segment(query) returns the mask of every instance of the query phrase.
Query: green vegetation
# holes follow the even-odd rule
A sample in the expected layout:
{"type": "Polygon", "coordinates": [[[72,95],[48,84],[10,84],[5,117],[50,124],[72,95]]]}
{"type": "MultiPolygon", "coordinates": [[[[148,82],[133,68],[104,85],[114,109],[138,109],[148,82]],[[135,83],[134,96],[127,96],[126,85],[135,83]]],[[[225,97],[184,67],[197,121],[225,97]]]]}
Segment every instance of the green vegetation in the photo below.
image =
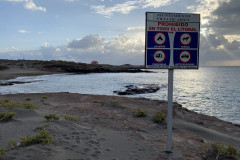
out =
{"type": "Polygon", "coordinates": [[[38,126],[34,128],[34,131],[37,132],[40,130],[43,130],[45,128],[42,126],[38,126]]]}
{"type": "Polygon", "coordinates": [[[28,102],[23,103],[22,101],[23,105],[23,107],[26,109],[38,109],[38,107],[32,103],[28,102]]]}
{"type": "Polygon", "coordinates": [[[63,116],[65,119],[73,122],[79,124],[80,122],[79,118],[77,116],[73,116],[65,114],[63,114],[63,116]]]}
{"type": "Polygon", "coordinates": [[[157,123],[165,121],[166,117],[167,116],[163,113],[158,113],[154,115],[153,114],[152,118],[155,123],[157,123]]]}
{"type": "Polygon", "coordinates": [[[111,101],[108,103],[112,106],[114,106],[119,105],[119,102],[117,101],[111,101]]]}
{"type": "Polygon", "coordinates": [[[9,99],[5,99],[4,102],[10,102],[10,100],[9,99]]]}
{"type": "Polygon", "coordinates": [[[50,122],[47,122],[46,124],[45,122],[43,126],[38,126],[34,128],[34,131],[37,132],[40,130],[42,130],[49,126],[50,126],[50,122]]]}
{"type": "Polygon", "coordinates": [[[14,108],[18,108],[33,109],[38,109],[38,108],[35,104],[28,102],[12,102],[8,99],[0,101],[0,107],[14,108]]]}
{"type": "Polygon", "coordinates": [[[94,100],[93,103],[100,103],[102,107],[103,106],[107,105],[114,106],[119,105],[119,102],[117,101],[106,101],[98,100],[94,100]]]}
{"type": "Polygon", "coordinates": [[[49,102],[44,101],[47,100],[47,96],[42,96],[42,99],[40,101],[45,105],[49,105],[49,102]]]}
{"type": "Polygon", "coordinates": [[[0,65],[0,71],[3,70],[9,69],[9,67],[4,65],[0,65]]]}
{"type": "Polygon", "coordinates": [[[55,120],[59,120],[59,115],[58,117],[55,113],[53,114],[45,115],[44,118],[48,120],[53,120],[51,119],[55,120]]]}
{"type": "Polygon", "coordinates": [[[4,147],[0,147],[0,160],[3,160],[5,151],[5,148],[4,147]]]}
{"type": "Polygon", "coordinates": [[[93,103],[100,103],[102,107],[103,106],[107,104],[107,101],[95,100],[94,99],[93,103]]]}
{"type": "Polygon", "coordinates": [[[38,144],[43,142],[44,143],[51,144],[53,141],[53,137],[49,135],[49,131],[45,130],[47,129],[41,129],[43,130],[38,130],[38,132],[39,134],[35,136],[31,137],[20,137],[21,140],[20,145],[21,146],[23,147],[35,144],[38,144]]]}
{"type": "Polygon", "coordinates": [[[8,143],[9,149],[15,149],[17,145],[17,142],[13,139],[9,139],[8,143]]]}
{"type": "Polygon", "coordinates": [[[0,121],[7,121],[13,118],[16,114],[17,113],[11,112],[1,112],[0,115],[0,121]]]}
{"type": "Polygon", "coordinates": [[[224,144],[216,142],[215,142],[208,144],[204,146],[201,146],[200,149],[202,153],[203,158],[208,160],[209,159],[223,160],[228,159],[236,159],[240,158],[240,154],[234,146],[230,145],[227,146],[227,148],[224,144]]]}
{"type": "Polygon", "coordinates": [[[47,102],[43,102],[44,105],[49,105],[49,103],[47,102]]]}
{"type": "Polygon", "coordinates": [[[47,99],[47,96],[42,96],[42,99],[47,99]]]}
{"type": "Polygon", "coordinates": [[[42,127],[46,127],[50,126],[50,122],[44,123],[44,126],[42,127]]]}
{"type": "Polygon", "coordinates": [[[137,109],[134,111],[134,115],[137,117],[143,117],[147,115],[147,111],[145,110],[137,109]]]}
{"type": "Polygon", "coordinates": [[[31,99],[32,98],[28,97],[24,100],[30,101],[31,99]]]}

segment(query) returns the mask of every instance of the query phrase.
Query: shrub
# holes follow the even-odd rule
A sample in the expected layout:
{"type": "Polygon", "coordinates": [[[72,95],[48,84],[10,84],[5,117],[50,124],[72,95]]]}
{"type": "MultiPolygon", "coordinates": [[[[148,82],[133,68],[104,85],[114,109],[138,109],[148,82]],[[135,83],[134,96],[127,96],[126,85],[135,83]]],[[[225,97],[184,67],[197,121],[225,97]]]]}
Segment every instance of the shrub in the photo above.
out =
{"type": "Polygon", "coordinates": [[[50,122],[47,122],[46,124],[45,122],[43,126],[38,126],[34,128],[34,131],[37,132],[41,130],[46,129],[44,128],[50,126],[50,122]]]}
{"type": "Polygon", "coordinates": [[[48,120],[53,120],[51,119],[55,120],[58,120],[59,118],[55,113],[53,114],[45,115],[44,118],[48,120]]]}
{"type": "Polygon", "coordinates": [[[49,105],[49,103],[45,101],[47,98],[47,96],[42,96],[42,99],[40,101],[45,105],[49,105]]]}
{"type": "Polygon", "coordinates": [[[43,130],[45,128],[42,126],[38,126],[34,128],[34,131],[37,132],[40,130],[43,130]]]}
{"type": "Polygon", "coordinates": [[[17,113],[11,112],[1,112],[0,115],[0,121],[8,121],[8,120],[13,118],[16,114],[17,113]]]}
{"type": "Polygon", "coordinates": [[[30,101],[31,99],[32,98],[28,97],[24,100],[30,101]]]}
{"type": "Polygon", "coordinates": [[[24,100],[30,101],[31,99],[32,98],[28,97],[24,100]]]}
{"type": "Polygon", "coordinates": [[[11,102],[11,101],[7,99],[3,101],[0,101],[0,107],[15,108],[19,108],[32,109],[30,108],[34,109],[38,109],[38,108],[35,104],[28,102],[11,102]]]}
{"type": "Polygon", "coordinates": [[[10,102],[10,100],[9,99],[5,99],[4,102],[10,102]]]}
{"type": "Polygon", "coordinates": [[[4,147],[0,147],[0,160],[2,160],[4,158],[5,148],[4,147]]]}
{"type": "Polygon", "coordinates": [[[71,121],[75,123],[80,123],[80,121],[78,117],[77,116],[73,116],[65,114],[63,114],[63,117],[67,120],[71,121]]]}
{"type": "Polygon", "coordinates": [[[42,96],[42,99],[47,99],[47,96],[42,96]]]}
{"type": "Polygon", "coordinates": [[[112,106],[116,106],[119,105],[119,101],[111,101],[108,103],[112,106]]]}
{"type": "Polygon", "coordinates": [[[100,103],[102,107],[103,106],[107,104],[107,102],[106,101],[96,100],[94,100],[93,103],[100,103]]]}
{"type": "Polygon", "coordinates": [[[167,116],[163,113],[158,113],[152,116],[154,122],[157,123],[165,121],[166,117],[167,116]]]}
{"type": "Polygon", "coordinates": [[[49,105],[49,103],[47,102],[43,102],[44,105],[49,105]]]}
{"type": "Polygon", "coordinates": [[[23,103],[24,108],[27,109],[38,109],[38,108],[35,104],[28,102],[24,102],[26,103],[23,103]]]}
{"type": "Polygon", "coordinates": [[[220,160],[229,159],[233,159],[237,157],[240,158],[239,153],[235,147],[229,144],[227,148],[224,144],[216,142],[214,142],[209,144],[208,144],[199,148],[201,150],[203,158],[206,159],[213,159],[220,160]]]}
{"type": "Polygon", "coordinates": [[[42,127],[46,127],[50,126],[50,122],[44,123],[44,126],[42,127]]]}
{"type": "Polygon", "coordinates": [[[38,130],[38,132],[39,134],[35,136],[31,137],[20,137],[21,140],[20,145],[23,147],[35,144],[38,144],[43,142],[49,144],[51,144],[53,141],[53,137],[49,135],[49,131],[45,130],[47,129],[41,129],[43,130],[38,130]]]}
{"type": "Polygon", "coordinates": [[[37,131],[39,132],[39,135],[36,135],[42,140],[40,141],[48,144],[51,144],[53,141],[53,137],[49,135],[49,131],[48,131],[45,129],[37,131]]]}
{"type": "Polygon", "coordinates": [[[147,111],[145,110],[137,109],[134,111],[134,115],[137,117],[143,117],[147,115],[147,111]]]}
{"type": "Polygon", "coordinates": [[[4,65],[0,65],[0,71],[3,70],[9,69],[9,67],[4,65]]]}
{"type": "Polygon", "coordinates": [[[13,139],[9,139],[8,143],[9,149],[15,149],[17,145],[17,142],[13,139]]]}

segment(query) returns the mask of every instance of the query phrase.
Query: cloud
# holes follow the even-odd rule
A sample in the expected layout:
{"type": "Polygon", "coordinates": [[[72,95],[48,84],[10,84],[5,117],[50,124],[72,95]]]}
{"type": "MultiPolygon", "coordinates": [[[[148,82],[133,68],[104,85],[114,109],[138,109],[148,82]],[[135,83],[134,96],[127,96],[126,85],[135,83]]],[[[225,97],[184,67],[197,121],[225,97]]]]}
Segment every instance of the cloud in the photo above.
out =
{"type": "Polygon", "coordinates": [[[74,40],[68,43],[66,48],[62,47],[60,52],[68,52],[68,57],[75,60],[75,61],[79,61],[89,63],[93,60],[97,60],[100,63],[113,64],[117,65],[129,63],[130,64],[143,64],[144,57],[144,27],[141,31],[139,28],[141,27],[131,27],[131,29],[126,31],[127,33],[116,36],[114,40],[108,41],[104,39],[101,35],[89,35],[79,40],[74,40]]]}
{"type": "Polygon", "coordinates": [[[24,2],[24,8],[27,9],[37,11],[41,11],[46,12],[46,8],[44,7],[38,6],[32,1],[34,0],[7,0],[5,1],[12,2],[24,2]]]}
{"type": "Polygon", "coordinates": [[[206,34],[210,34],[227,35],[240,35],[240,23],[238,23],[240,20],[240,9],[239,11],[240,5],[240,1],[238,0],[199,0],[199,5],[191,6],[187,7],[194,12],[202,14],[201,15],[201,27],[205,29],[206,33],[206,34]]]}
{"type": "Polygon", "coordinates": [[[104,42],[104,40],[101,35],[89,35],[79,40],[74,40],[68,44],[68,48],[77,49],[89,49],[93,48],[95,49],[99,49],[103,46],[104,42]]]}
{"type": "Polygon", "coordinates": [[[210,22],[209,26],[216,29],[216,33],[223,34],[240,34],[239,27],[240,29],[240,9],[239,11],[240,5],[240,1],[238,0],[231,0],[229,1],[220,3],[218,8],[211,13],[217,18],[215,18],[210,20],[210,22]]]}
{"type": "Polygon", "coordinates": [[[151,7],[156,8],[169,5],[179,0],[166,0],[162,1],[158,0],[142,0],[140,1],[140,5],[142,8],[146,8],[151,7]]]}
{"type": "Polygon", "coordinates": [[[97,13],[101,15],[105,15],[104,16],[109,18],[110,17],[111,17],[114,12],[118,12],[123,14],[127,14],[131,12],[130,11],[137,8],[138,7],[134,5],[138,2],[134,1],[128,1],[126,2],[121,4],[117,4],[111,7],[107,7],[103,5],[99,5],[97,6],[92,5],[91,8],[92,9],[97,13]]]}
{"type": "Polygon", "coordinates": [[[240,60],[233,60],[229,61],[209,61],[208,60],[207,65],[212,66],[239,66],[240,62],[240,60]]]}
{"type": "Polygon", "coordinates": [[[188,9],[190,9],[194,12],[201,14],[201,31],[203,31],[201,35],[200,50],[200,62],[204,63],[208,65],[210,64],[212,65],[217,64],[218,61],[222,63],[219,64],[223,65],[230,64],[229,62],[233,61],[235,66],[237,61],[238,63],[240,59],[240,29],[239,31],[240,25],[239,23],[240,19],[240,0],[198,0],[198,5],[193,6],[189,6],[188,9]]]}
{"type": "MultiPolygon", "coordinates": [[[[200,48],[200,54],[199,52],[200,58],[200,63],[204,65],[210,65],[217,64],[218,60],[220,62],[240,61],[240,56],[239,52],[240,48],[240,42],[236,41],[229,41],[223,36],[219,36],[215,34],[211,34],[207,35],[201,35],[200,48]]],[[[228,63],[221,63],[221,65],[225,65],[228,63]]],[[[232,63],[235,65],[236,65],[236,63],[232,63]]],[[[239,66],[240,64],[240,63],[238,64],[239,66]]]]}
{"type": "Polygon", "coordinates": [[[42,7],[37,7],[35,3],[31,0],[29,0],[24,4],[24,8],[32,10],[34,10],[38,11],[36,10],[46,12],[46,8],[42,7]]]}
{"type": "Polygon", "coordinates": [[[55,47],[50,45],[48,42],[44,42],[39,49],[33,50],[18,50],[11,48],[4,51],[0,51],[0,57],[8,59],[23,59],[23,58],[27,59],[50,60],[63,60],[80,62],[89,63],[94,60],[96,60],[100,63],[111,64],[115,65],[128,64],[144,64],[144,43],[145,45],[144,38],[144,27],[131,27],[126,29],[126,33],[118,35],[112,40],[106,40],[100,35],[88,35],[80,39],[76,39],[68,42],[64,45],[55,47]]]}
{"type": "Polygon", "coordinates": [[[48,42],[44,42],[42,45],[42,47],[46,47],[44,48],[50,47],[50,44],[48,42]]]}
{"type": "Polygon", "coordinates": [[[109,18],[114,14],[112,13],[116,13],[129,14],[132,10],[137,9],[143,9],[151,7],[156,8],[163,6],[165,6],[170,5],[170,4],[175,2],[179,0],[167,0],[163,1],[155,0],[133,0],[131,1],[127,1],[123,3],[115,4],[114,6],[108,7],[104,5],[91,5],[91,9],[95,11],[96,13],[104,16],[108,18],[109,18]]]}
{"type": "Polygon", "coordinates": [[[26,33],[28,31],[24,30],[18,30],[19,33],[26,33]]]}
{"type": "Polygon", "coordinates": [[[212,12],[218,8],[219,7],[219,3],[225,0],[197,0],[198,4],[199,5],[194,5],[186,7],[193,12],[201,14],[201,22],[202,26],[210,24],[209,23],[209,21],[210,21],[215,18],[217,17],[213,15],[212,16],[212,12]]]}
{"type": "Polygon", "coordinates": [[[5,1],[14,2],[25,2],[29,0],[7,0],[5,1]]]}

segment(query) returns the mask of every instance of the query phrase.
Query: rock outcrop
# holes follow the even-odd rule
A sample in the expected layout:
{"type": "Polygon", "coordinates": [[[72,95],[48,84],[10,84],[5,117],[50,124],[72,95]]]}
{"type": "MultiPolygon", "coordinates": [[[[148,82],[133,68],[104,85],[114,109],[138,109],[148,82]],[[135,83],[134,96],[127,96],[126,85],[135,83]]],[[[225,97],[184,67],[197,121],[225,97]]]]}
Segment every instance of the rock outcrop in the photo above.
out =
{"type": "Polygon", "coordinates": [[[112,92],[115,93],[119,95],[129,95],[142,94],[153,93],[157,92],[160,88],[158,85],[154,84],[143,84],[139,85],[131,85],[125,86],[127,89],[123,91],[119,90],[115,91],[112,92]]]}

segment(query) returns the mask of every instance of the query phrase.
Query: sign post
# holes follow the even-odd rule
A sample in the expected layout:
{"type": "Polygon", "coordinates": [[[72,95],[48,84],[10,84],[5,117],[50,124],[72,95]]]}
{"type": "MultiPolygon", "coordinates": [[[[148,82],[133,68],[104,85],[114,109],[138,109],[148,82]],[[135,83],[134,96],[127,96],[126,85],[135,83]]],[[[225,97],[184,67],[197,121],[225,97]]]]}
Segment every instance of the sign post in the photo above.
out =
{"type": "Polygon", "coordinates": [[[173,77],[174,69],[199,69],[199,48],[200,26],[200,14],[176,13],[154,12],[146,12],[146,28],[145,33],[146,37],[145,44],[145,67],[149,69],[168,69],[168,102],[167,125],[167,152],[172,152],[172,119],[173,87],[173,77]]]}

